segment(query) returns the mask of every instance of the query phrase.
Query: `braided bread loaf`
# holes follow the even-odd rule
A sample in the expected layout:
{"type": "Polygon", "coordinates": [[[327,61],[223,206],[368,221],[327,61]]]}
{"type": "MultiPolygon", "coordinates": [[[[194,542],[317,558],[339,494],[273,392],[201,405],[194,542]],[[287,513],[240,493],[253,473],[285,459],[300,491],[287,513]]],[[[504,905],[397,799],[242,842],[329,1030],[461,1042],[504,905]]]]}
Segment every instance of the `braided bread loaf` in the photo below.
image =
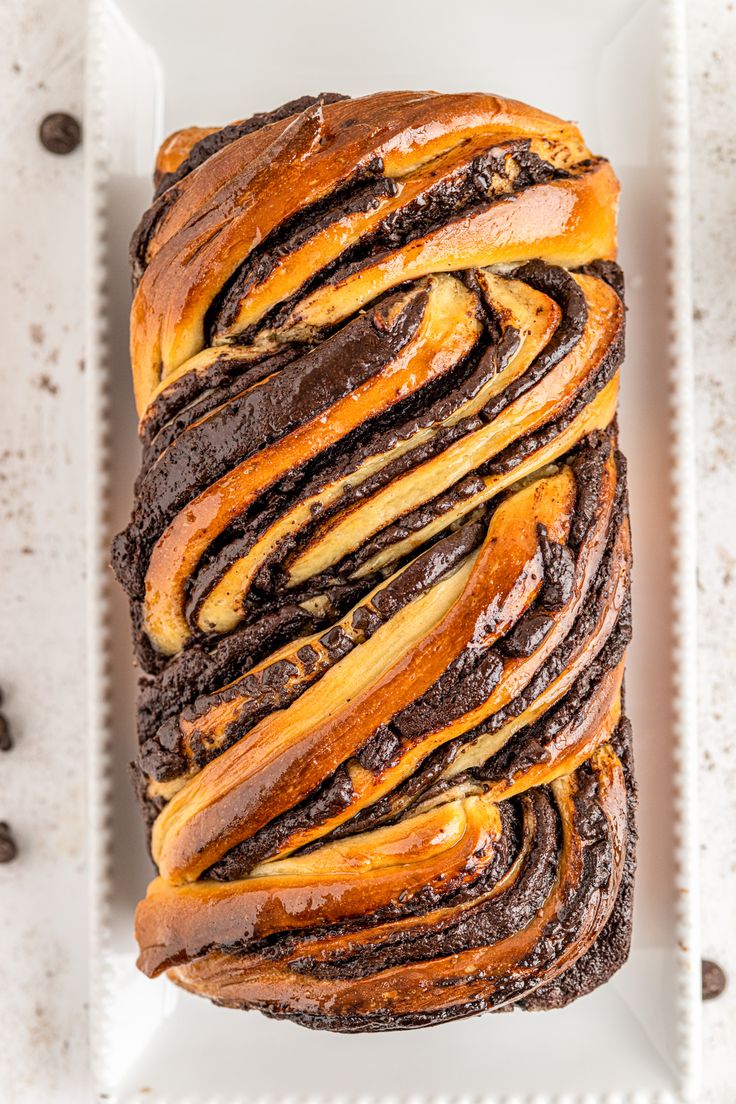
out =
{"type": "Polygon", "coordinates": [[[616,446],[615,415],[624,330],[623,283],[615,262],[617,182],[608,162],[589,153],[576,127],[519,103],[491,96],[403,93],[305,99],[220,130],[179,131],[162,147],[157,164],[157,195],[134,237],[131,352],[143,450],[132,521],[115,543],[113,564],[130,597],[138,659],[145,670],[139,706],[140,751],[133,769],[159,873],[135,915],[141,969],[222,1003],[346,1032],[420,1026],[515,1003],[525,1008],[558,1006],[604,981],[629,953],[634,836],[629,726],[621,714],[624,656],[630,633],[630,547],[624,461],[616,446]]]}

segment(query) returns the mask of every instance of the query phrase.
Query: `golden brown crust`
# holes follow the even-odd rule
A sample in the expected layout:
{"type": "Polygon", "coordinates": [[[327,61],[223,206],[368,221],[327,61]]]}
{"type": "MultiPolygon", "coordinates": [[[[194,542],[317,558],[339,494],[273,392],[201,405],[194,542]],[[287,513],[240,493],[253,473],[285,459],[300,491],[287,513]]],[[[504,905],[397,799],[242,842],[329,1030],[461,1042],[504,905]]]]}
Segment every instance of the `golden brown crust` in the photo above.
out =
{"type": "MultiPolygon", "coordinates": [[[[621,864],[612,863],[612,877],[604,886],[587,893],[573,943],[561,943],[556,954],[539,963],[534,958],[547,929],[575,896],[585,892],[586,840],[576,831],[574,797],[578,783],[575,775],[568,775],[552,787],[561,822],[562,842],[555,879],[542,906],[528,925],[491,944],[417,964],[392,967],[364,978],[311,977],[295,966],[302,951],[298,944],[286,960],[271,962],[218,951],[198,958],[186,966],[172,967],[169,977],[190,991],[216,997],[221,1004],[244,1005],[278,1013],[289,1007],[304,1021],[315,1018],[348,1025],[359,1018],[369,1024],[399,1025],[429,1015],[451,1018],[469,1008],[494,1009],[529,993],[561,974],[574,958],[585,952],[599,933],[618,891],[621,864]]],[[[610,746],[604,744],[591,760],[591,771],[598,787],[598,808],[605,819],[613,853],[623,851],[626,834],[626,795],[622,767],[610,746]]],[[[317,961],[337,952],[351,937],[324,940],[309,948],[310,959],[317,961]]]]}
{"type": "Polygon", "coordinates": [[[205,137],[213,133],[217,128],[196,127],[192,126],[173,132],[164,141],[159,148],[156,158],[154,174],[156,184],[163,177],[176,171],[191,152],[192,148],[205,137]]]}
{"type": "Polygon", "coordinates": [[[511,1004],[540,1005],[574,966],[578,992],[597,984],[596,953],[615,908],[630,897],[633,786],[622,701],[631,559],[624,461],[616,447],[615,417],[625,324],[620,274],[615,265],[617,183],[610,165],[590,153],[574,125],[495,95],[393,92],[358,98],[308,97],[218,131],[194,126],[167,138],[156,161],[158,196],[135,236],[131,353],[144,456],[132,522],[115,544],[115,566],[130,595],[139,654],[149,673],[141,698],[137,783],[151,828],[151,851],[159,871],[135,917],[141,969],[228,1005],[345,1031],[414,1027],[511,1004]]]}
{"type": "MultiPolygon", "coordinates": [[[[204,347],[204,315],[212,300],[256,245],[299,210],[321,200],[366,168],[371,161],[382,160],[384,175],[396,179],[481,132],[493,143],[508,137],[542,137],[564,146],[579,163],[588,154],[576,128],[514,101],[484,95],[442,96],[430,93],[381,93],[358,100],[314,107],[291,122],[281,121],[229,144],[186,180],[148,244],[148,265],[136,293],[131,323],[131,351],[137,402],[141,415],[156,384],[204,347]]],[[[480,229],[485,247],[481,262],[476,236],[471,229],[467,241],[440,243],[431,270],[442,271],[442,254],[455,260],[455,248],[467,253],[467,262],[456,267],[529,260],[532,243],[550,218],[550,248],[580,264],[615,253],[615,178],[605,167],[524,202],[510,207],[511,227],[505,216],[480,229]]]]}

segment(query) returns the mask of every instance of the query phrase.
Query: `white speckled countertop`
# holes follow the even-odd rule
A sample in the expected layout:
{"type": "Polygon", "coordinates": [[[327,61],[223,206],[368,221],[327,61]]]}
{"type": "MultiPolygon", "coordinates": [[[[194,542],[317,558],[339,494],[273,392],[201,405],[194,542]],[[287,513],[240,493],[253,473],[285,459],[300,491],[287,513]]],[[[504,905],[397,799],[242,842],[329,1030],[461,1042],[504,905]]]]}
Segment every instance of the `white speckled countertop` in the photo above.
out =
{"type": "MultiPolygon", "coordinates": [[[[86,1070],[86,929],[78,923],[78,898],[87,894],[86,853],[84,688],[83,359],[82,326],[83,152],[60,158],[43,150],[37,139],[38,122],[50,111],[63,110],[82,116],[84,0],[5,0],[0,7],[0,264],[4,339],[0,371],[0,597],[4,626],[0,641],[0,684],[16,747],[0,757],[0,819],[11,823],[20,849],[17,861],[0,868],[0,1104],[80,1104],[91,1099],[86,1070]]],[[[736,950],[732,930],[736,907],[736,656],[736,451],[736,314],[734,184],[736,177],[736,4],[713,0],[690,0],[689,29],[692,149],[693,233],[699,512],[699,625],[701,845],[704,954],[720,962],[731,982],[724,995],[704,1006],[704,1104],[731,1104],[735,1098],[736,950]]]]}

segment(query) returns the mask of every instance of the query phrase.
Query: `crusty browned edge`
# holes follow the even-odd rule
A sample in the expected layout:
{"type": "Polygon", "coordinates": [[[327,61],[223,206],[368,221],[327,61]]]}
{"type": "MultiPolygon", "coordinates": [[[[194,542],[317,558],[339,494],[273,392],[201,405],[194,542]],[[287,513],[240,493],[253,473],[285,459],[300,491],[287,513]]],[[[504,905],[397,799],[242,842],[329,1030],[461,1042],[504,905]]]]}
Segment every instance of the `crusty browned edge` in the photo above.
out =
{"type": "Polygon", "coordinates": [[[619,892],[609,920],[590,949],[567,970],[552,982],[539,988],[528,998],[515,1006],[527,1010],[549,1010],[561,1008],[579,997],[591,992],[607,981],[627,960],[631,946],[637,833],[636,814],[638,791],[634,775],[632,732],[630,720],[624,717],[612,742],[623,765],[627,789],[628,832],[626,853],[619,892]]]}

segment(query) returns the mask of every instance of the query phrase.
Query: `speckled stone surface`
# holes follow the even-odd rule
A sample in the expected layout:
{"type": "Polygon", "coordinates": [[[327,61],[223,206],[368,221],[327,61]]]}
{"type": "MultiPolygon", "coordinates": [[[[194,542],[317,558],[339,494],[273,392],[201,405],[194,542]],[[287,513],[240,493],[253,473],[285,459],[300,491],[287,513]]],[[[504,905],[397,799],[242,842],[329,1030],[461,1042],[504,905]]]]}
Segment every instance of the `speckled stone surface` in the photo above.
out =
{"type": "MultiPolygon", "coordinates": [[[[79,1104],[90,1099],[86,1049],[87,933],[78,901],[86,895],[84,762],[84,447],[82,431],[84,376],[82,325],[83,150],[57,157],[38,144],[37,125],[52,110],[82,114],[84,0],[5,0],[0,7],[0,236],[0,282],[3,308],[2,397],[0,404],[0,597],[4,629],[0,637],[0,683],[16,746],[0,760],[0,819],[11,823],[19,849],[16,861],[0,866],[0,1010],[0,1100],[5,1104],[79,1104]]],[[[736,947],[732,932],[736,906],[736,544],[736,313],[734,180],[736,173],[736,5],[718,0],[692,0],[689,15],[692,143],[693,231],[699,510],[699,640],[703,952],[723,966],[731,983],[722,996],[704,1005],[704,1104],[731,1104],[735,1097],[733,1034],[736,1021],[736,947]]]]}
{"type": "Polygon", "coordinates": [[[733,92],[736,76],[736,3],[690,1],[689,20],[693,278],[698,502],[698,612],[701,869],[702,950],[705,957],[719,962],[730,981],[722,997],[704,1004],[704,1104],[727,1104],[736,1098],[736,1057],[733,1050],[736,1019],[736,944],[732,936],[736,909],[736,555],[736,284],[733,273],[736,253],[736,103],[733,92]]]}

